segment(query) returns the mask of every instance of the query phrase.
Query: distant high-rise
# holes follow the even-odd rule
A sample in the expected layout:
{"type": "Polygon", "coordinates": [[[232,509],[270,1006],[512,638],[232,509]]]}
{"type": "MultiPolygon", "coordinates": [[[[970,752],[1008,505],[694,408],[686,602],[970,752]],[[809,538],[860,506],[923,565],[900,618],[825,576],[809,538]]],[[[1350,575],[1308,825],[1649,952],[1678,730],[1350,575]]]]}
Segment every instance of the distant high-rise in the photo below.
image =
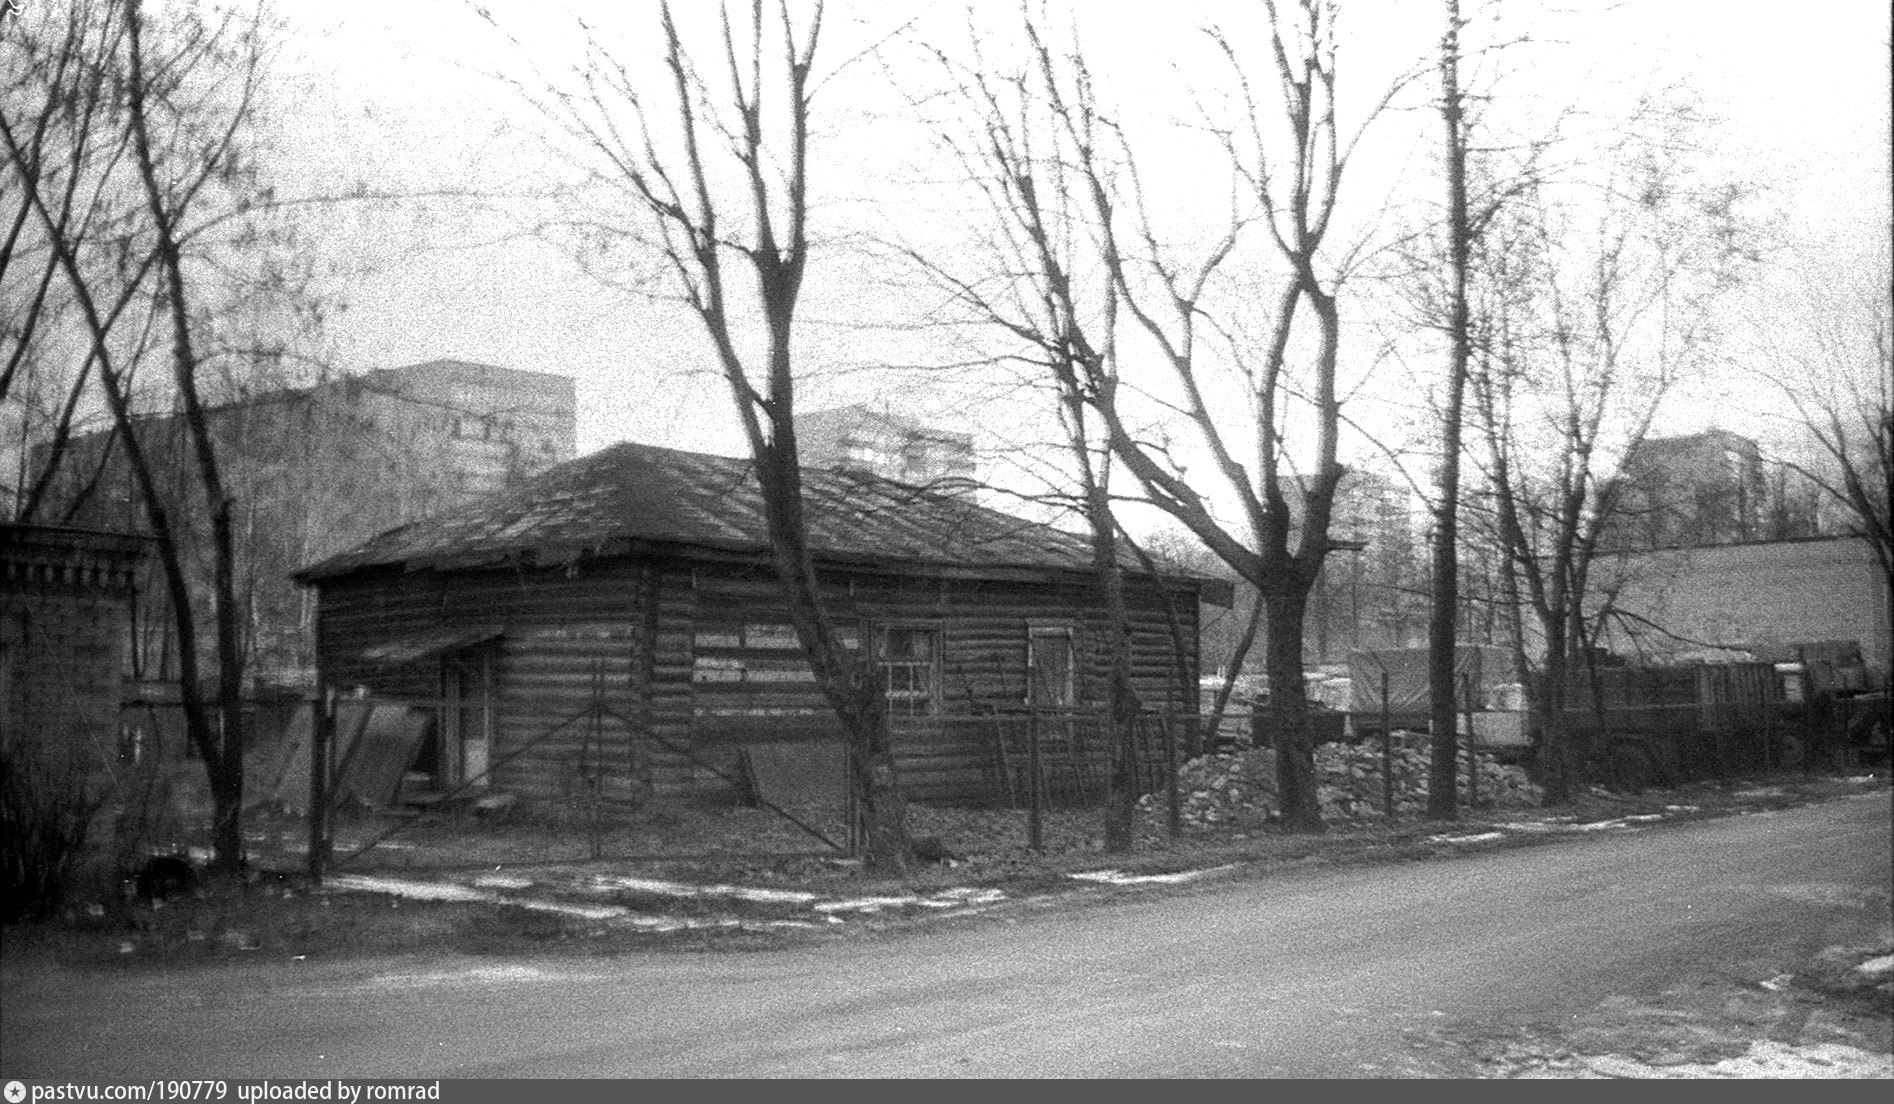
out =
{"type": "Polygon", "coordinates": [[[1635,444],[1622,461],[1613,518],[1608,523],[1604,544],[1620,548],[1696,547],[1737,543],[1763,538],[1768,485],[1760,452],[1755,440],[1727,431],[1713,428],[1693,435],[1646,439],[1635,444]]]}
{"type": "Polygon", "coordinates": [[[1425,542],[1415,519],[1420,504],[1407,485],[1383,472],[1350,468],[1337,489],[1329,533],[1341,546],[1326,558],[1321,576],[1310,594],[1307,647],[1318,662],[1334,662],[1359,649],[1409,646],[1418,643],[1425,631],[1425,542]]]}
{"type": "Polygon", "coordinates": [[[977,478],[972,435],[942,430],[907,417],[857,404],[801,414],[796,420],[800,457],[804,466],[860,471],[907,483],[950,490],[970,489],[977,478]]]}

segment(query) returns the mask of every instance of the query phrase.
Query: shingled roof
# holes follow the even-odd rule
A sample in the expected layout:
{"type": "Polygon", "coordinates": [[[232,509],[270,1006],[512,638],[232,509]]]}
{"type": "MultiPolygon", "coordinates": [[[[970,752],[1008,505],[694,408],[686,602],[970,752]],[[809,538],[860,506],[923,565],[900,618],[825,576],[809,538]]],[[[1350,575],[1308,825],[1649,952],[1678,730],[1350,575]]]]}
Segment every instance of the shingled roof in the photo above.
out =
{"type": "MultiPolygon", "coordinates": [[[[590,557],[695,548],[761,556],[768,551],[762,498],[752,473],[751,461],[624,443],[555,467],[511,491],[389,530],[352,549],[305,568],[295,577],[306,584],[376,567],[445,569],[569,564],[590,557]]],[[[1087,538],[982,507],[960,498],[861,473],[804,469],[805,513],[816,560],[829,564],[926,565],[967,569],[1089,570],[1090,550],[1087,538]]],[[[1143,570],[1133,552],[1120,552],[1127,570],[1143,570]]]]}

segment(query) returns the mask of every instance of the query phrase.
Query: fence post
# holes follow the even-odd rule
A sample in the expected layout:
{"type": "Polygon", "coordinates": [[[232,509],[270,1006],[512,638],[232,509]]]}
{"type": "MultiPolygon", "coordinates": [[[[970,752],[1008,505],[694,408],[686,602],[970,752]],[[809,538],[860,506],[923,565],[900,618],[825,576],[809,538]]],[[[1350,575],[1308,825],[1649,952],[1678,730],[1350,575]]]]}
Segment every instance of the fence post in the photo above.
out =
{"type": "Polygon", "coordinates": [[[1479,799],[1478,782],[1478,759],[1477,742],[1473,718],[1473,700],[1470,676],[1463,674],[1461,679],[1462,697],[1462,710],[1467,726],[1468,769],[1469,773],[1468,808],[1476,807],[1479,799]]]}
{"type": "Polygon", "coordinates": [[[855,774],[855,752],[852,744],[844,743],[843,772],[844,810],[846,853],[851,857],[859,856],[862,850],[863,836],[855,774]]]}
{"type": "Polygon", "coordinates": [[[1168,824],[1170,837],[1176,838],[1181,832],[1181,800],[1178,773],[1176,738],[1176,728],[1171,717],[1162,715],[1161,721],[1165,735],[1167,792],[1168,802],[1168,824]]]}
{"type": "Polygon", "coordinates": [[[335,733],[335,706],[333,693],[319,683],[311,708],[309,800],[308,804],[309,830],[307,865],[311,885],[321,886],[328,860],[331,842],[328,834],[329,780],[328,760],[335,733]]]}
{"type": "Polygon", "coordinates": [[[1397,815],[1395,800],[1392,759],[1391,712],[1389,701],[1390,681],[1389,673],[1384,666],[1381,671],[1381,734],[1382,772],[1384,796],[1384,812],[1388,822],[1393,823],[1397,815]]]}
{"type": "Polygon", "coordinates": [[[1043,849],[1042,807],[1043,803],[1042,766],[1038,712],[1035,708],[1028,711],[1029,809],[1029,847],[1036,851],[1043,849]]]}

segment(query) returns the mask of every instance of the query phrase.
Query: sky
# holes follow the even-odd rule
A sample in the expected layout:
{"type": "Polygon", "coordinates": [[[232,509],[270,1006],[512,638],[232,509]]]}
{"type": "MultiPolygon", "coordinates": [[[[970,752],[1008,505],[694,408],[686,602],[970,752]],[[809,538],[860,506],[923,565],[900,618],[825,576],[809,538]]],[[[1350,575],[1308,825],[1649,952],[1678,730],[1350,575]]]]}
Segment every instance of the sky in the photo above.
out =
{"type": "MultiPolygon", "coordinates": [[[[1509,94],[1607,115],[1639,91],[1685,80],[1725,122],[1718,134],[1731,168],[1767,185],[1770,230],[1784,246],[1771,271],[1805,273],[1836,293],[1885,273],[1889,246],[1889,11],[1879,0],[1815,0],[1794,6],[1661,0],[1533,5],[1516,0],[1503,9],[1507,27],[1537,39],[1501,86],[1509,94]]],[[[702,331],[680,305],[600,285],[559,246],[532,236],[518,207],[488,196],[362,207],[330,217],[322,244],[348,308],[331,326],[332,355],[341,370],[360,371],[446,357],[573,375],[578,383],[580,453],[623,440],[733,454],[742,448],[728,397],[710,367],[702,331]]],[[[573,56],[564,24],[544,6],[493,2],[493,15],[530,44],[524,56],[463,4],[417,1],[331,6],[297,14],[283,69],[296,102],[281,113],[284,164],[297,181],[321,188],[359,177],[380,188],[481,193],[527,189],[560,174],[538,119],[494,74],[531,62],[553,70],[573,56]]],[[[838,244],[852,231],[926,217],[914,191],[926,144],[890,128],[890,80],[918,74],[912,54],[884,36],[911,18],[943,38],[957,31],[924,5],[829,3],[824,56],[851,61],[821,94],[817,152],[838,158],[818,183],[817,231],[838,244]]],[[[913,335],[859,326],[864,315],[889,320],[927,309],[924,293],[897,293],[843,245],[811,274],[802,351],[817,369],[799,401],[804,409],[854,400],[890,405],[982,436],[1004,421],[989,407],[972,405],[941,375],[891,377],[859,366],[945,357],[913,335]]],[[[1146,3],[1084,4],[1084,33],[1113,96],[1159,114],[1202,77],[1200,24],[1243,20],[1245,4],[1179,1],[1155,9],[1146,3]]],[[[1425,55],[1437,31],[1434,5],[1386,0],[1343,2],[1343,58],[1364,89],[1425,55]]],[[[1713,424],[1766,436],[1772,404],[1725,371],[1710,374],[1667,409],[1659,432],[1691,432],[1713,424]]],[[[1392,189],[1430,173],[1422,111],[1376,123],[1350,188],[1392,189]]],[[[1731,309],[1730,332],[1758,328],[1776,349],[1795,346],[1799,296],[1770,277],[1731,309]]],[[[592,12],[649,49],[654,4],[635,4],[592,12]]],[[[1011,13],[1013,4],[975,0],[981,17],[1011,13]]]]}

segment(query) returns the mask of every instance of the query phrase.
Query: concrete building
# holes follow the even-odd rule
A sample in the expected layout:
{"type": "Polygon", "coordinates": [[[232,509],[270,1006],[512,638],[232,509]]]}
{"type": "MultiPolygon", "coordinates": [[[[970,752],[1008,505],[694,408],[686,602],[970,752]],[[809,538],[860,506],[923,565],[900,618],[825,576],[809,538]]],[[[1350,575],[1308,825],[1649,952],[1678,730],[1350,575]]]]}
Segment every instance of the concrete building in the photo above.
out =
{"type": "MultiPolygon", "coordinates": [[[[251,673],[261,682],[302,685],[313,671],[313,602],[287,579],[296,568],[359,543],[375,533],[499,492],[574,457],[576,449],[575,387],[572,378],[448,359],[342,377],[310,387],[274,390],[215,407],[208,416],[226,484],[236,502],[241,585],[250,603],[247,632],[251,673]]],[[[53,508],[72,523],[100,529],[144,530],[147,515],[114,430],[75,437],[59,462],[53,508]]],[[[135,426],[174,516],[185,520],[188,542],[208,541],[184,418],[169,413],[140,417],[135,426]]],[[[143,681],[175,678],[175,659],[156,587],[134,618],[133,674],[143,681]]],[[[192,566],[208,578],[209,556],[191,556],[192,566]]],[[[36,471],[46,464],[43,445],[31,467],[36,471]]]]}
{"type": "Polygon", "coordinates": [[[1427,622],[1425,589],[1428,567],[1423,523],[1417,520],[1421,504],[1406,483],[1383,472],[1350,468],[1337,490],[1330,527],[1331,538],[1340,546],[1328,556],[1316,586],[1311,590],[1306,645],[1313,663],[1342,663],[1354,650],[1411,646],[1424,640],[1427,622]]]}
{"type": "Polygon", "coordinates": [[[1635,444],[1620,466],[1618,514],[1608,529],[1606,543],[1612,547],[1635,549],[1706,546],[1756,540],[1763,536],[1768,484],[1760,451],[1755,440],[1727,431],[1713,428],[1693,435],[1646,439],[1635,444]]]}
{"type": "Polygon", "coordinates": [[[805,467],[867,473],[909,484],[951,490],[957,485],[970,488],[977,476],[972,436],[928,426],[911,418],[857,404],[798,415],[797,427],[800,456],[805,467]]]}

